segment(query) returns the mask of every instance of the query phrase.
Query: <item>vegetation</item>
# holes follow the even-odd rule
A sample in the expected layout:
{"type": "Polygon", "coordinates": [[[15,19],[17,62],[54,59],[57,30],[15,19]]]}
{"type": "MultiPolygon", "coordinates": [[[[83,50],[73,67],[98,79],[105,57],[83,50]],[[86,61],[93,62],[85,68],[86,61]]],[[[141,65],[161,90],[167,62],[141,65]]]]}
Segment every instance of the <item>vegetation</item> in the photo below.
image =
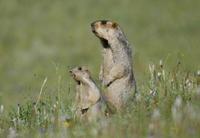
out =
{"type": "Polygon", "coordinates": [[[64,136],[75,137],[190,137],[200,137],[200,73],[199,54],[200,34],[199,25],[200,21],[199,14],[199,7],[200,1],[196,0],[189,1],[185,0],[180,1],[176,0],[160,1],[151,0],[147,1],[125,0],[121,1],[109,0],[95,1],[97,0],[78,1],[48,0],[38,1],[15,0],[11,1],[5,0],[0,0],[0,92],[0,137],[15,137],[13,136],[26,137],[31,134],[34,137],[60,137],[64,136]],[[122,27],[127,35],[129,41],[133,44],[134,58],[134,67],[139,91],[135,99],[123,113],[114,115],[110,118],[101,120],[90,124],[78,122],[73,119],[73,115],[74,107],[73,103],[74,95],[74,83],[68,74],[68,70],[73,67],[79,65],[87,65],[90,69],[98,85],[98,74],[101,61],[101,57],[100,53],[101,47],[98,41],[93,35],[90,30],[90,23],[98,19],[111,19],[117,21],[122,27]]]}

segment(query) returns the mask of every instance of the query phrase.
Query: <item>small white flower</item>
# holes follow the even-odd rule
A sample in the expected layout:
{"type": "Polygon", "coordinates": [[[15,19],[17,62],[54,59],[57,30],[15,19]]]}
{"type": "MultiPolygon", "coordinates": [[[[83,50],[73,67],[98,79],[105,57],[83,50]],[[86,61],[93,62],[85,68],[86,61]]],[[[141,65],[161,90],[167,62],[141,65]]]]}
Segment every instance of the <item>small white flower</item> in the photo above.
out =
{"type": "Polygon", "coordinates": [[[191,88],[193,87],[192,82],[191,80],[187,79],[185,83],[186,85],[186,87],[191,88]]]}
{"type": "Polygon", "coordinates": [[[55,104],[52,106],[55,108],[58,106],[55,104]]]}
{"type": "Polygon", "coordinates": [[[161,59],[159,62],[160,67],[163,67],[163,61],[161,59]]]}
{"type": "Polygon", "coordinates": [[[157,75],[159,78],[160,78],[162,74],[160,73],[162,72],[158,72],[157,75]]]}
{"type": "Polygon", "coordinates": [[[2,114],[4,110],[4,106],[2,105],[0,105],[0,113],[2,114]]]}
{"type": "Polygon", "coordinates": [[[198,70],[197,73],[198,76],[200,76],[200,70],[198,70]]]}
{"type": "Polygon", "coordinates": [[[155,96],[156,96],[156,91],[154,90],[150,90],[150,95],[155,96]]]}
{"type": "Polygon", "coordinates": [[[185,82],[186,86],[190,85],[190,80],[188,78],[185,82]]]}
{"type": "Polygon", "coordinates": [[[166,77],[165,76],[165,70],[163,68],[162,73],[162,74],[164,81],[166,77]]]}
{"type": "Polygon", "coordinates": [[[186,81],[186,84],[190,83],[190,80],[188,78],[186,81]]]}

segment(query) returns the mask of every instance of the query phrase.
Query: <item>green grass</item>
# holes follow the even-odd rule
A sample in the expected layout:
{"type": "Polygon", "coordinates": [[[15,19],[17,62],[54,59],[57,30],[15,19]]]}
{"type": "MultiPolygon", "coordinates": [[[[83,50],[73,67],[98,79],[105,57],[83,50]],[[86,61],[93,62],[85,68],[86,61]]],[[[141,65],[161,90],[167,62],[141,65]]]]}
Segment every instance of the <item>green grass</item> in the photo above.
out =
{"type": "Polygon", "coordinates": [[[36,101],[30,100],[23,104],[18,104],[17,107],[5,112],[1,112],[0,126],[1,130],[1,136],[8,135],[16,135],[24,137],[31,135],[35,137],[41,137],[45,136],[50,137],[59,137],[63,136],[67,137],[181,137],[185,138],[190,137],[200,137],[200,119],[200,74],[189,72],[185,72],[185,70],[179,62],[175,67],[168,71],[163,64],[159,65],[150,65],[148,76],[148,80],[138,89],[139,91],[134,101],[130,102],[128,107],[121,113],[113,115],[109,118],[104,118],[95,122],[90,123],[84,122],[79,122],[74,119],[74,115],[73,96],[69,94],[71,98],[67,100],[62,98],[62,97],[66,96],[66,93],[62,93],[58,87],[57,92],[57,96],[53,97],[49,95],[45,95],[44,89],[48,80],[44,80],[43,84],[42,84],[40,93],[41,93],[36,101]]]}
{"type": "MultiPolygon", "coordinates": [[[[199,97],[197,93],[199,77],[195,73],[200,69],[199,58],[200,31],[199,27],[200,21],[199,15],[200,11],[199,7],[200,1],[196,0],[184,0],[180,1],[176,0],[161,1],[151,0],[127,0],[119,1],[111,0],[107,1],[87,0],[83,1],[45,0],[41,1],[37,0],[32,1],[22,0],[0,0],[0,105],[4,105],[4,112],[0,114],[0,136],[8,135],[10,127],[18,130],[18,135],[26,137],[31,132],[35,137],[44,136],[57,136],[66,135],[80,137],[95,137],[97,129],[103,131],[99,137],[145,137],[151,133],[159,134],[165,137],[199,137],[200,128],[199,109],[199,97]],[[99,41],[95,38],[91,32],[90,27],[91,22],[100,19],[109,19],[114,20],[121,25],[133,47],[134,59],[134,70],[140,92],[139,101],[135,101],[131,107],[124,113],[120,115],[116,115],[111,118],[112,122],[107,130],[100,129],[99,123],[89,124],[82,124],[77,122],[70,128],[66,128],[51,120],[52,117],[58,120],[60,116],[65,115],[73,116],[73,108],[74,84],[67,71],[71,68],[78,65],[86,65],[90,68],[93,77],[99,85],[98,76],[101,60],[101,56],[100,52],[101,48],[99,41]],[[156,77],[149,72],[149,64],[156,64],[162,59],[164,63],[165,79],[156,77]],[[173,120],[172,109],[176,100],[180,95],[182,102],[180,109],[181,121],[177,121],[173,120]],[[48,78],[42,92],[41,99],[36,108],[34,103],[37,102],[41,86],[45,78],[48,78]],[[152,114],[157,114],[158,109],[160,114],[159,119],[153,119],[152,114]],[[191,86],[184,86],[187,79],[191,81],[191,86]],[[22,122],[13,124],[13,118],[16,118],[22,122]],[[151,124],[158,124],[158,129],[154,130],[151,124]],[[49,133],[44,133],[40,128],[44,128],[49,133]],[[177,70],[177,62],[182,62],[177,70]],[[153,91],[153,97],[149,91],[153,91]],[[187,114],[189,110],[192,114],[187,114]]],[[[163,71],[157,64],[156,71],[156,74],[163,71]]]]}

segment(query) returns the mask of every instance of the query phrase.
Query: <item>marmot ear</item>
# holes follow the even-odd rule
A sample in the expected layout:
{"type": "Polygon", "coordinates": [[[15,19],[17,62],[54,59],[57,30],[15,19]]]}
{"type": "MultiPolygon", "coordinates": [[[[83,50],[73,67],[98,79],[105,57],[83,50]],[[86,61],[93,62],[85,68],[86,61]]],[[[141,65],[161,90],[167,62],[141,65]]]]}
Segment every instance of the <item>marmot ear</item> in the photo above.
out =
{"type": "Polygon", "coordinates": [[[113,28],[117,28],[118,26],[119,25],[115,22],[113,22],[112,25],[113,28]]]}

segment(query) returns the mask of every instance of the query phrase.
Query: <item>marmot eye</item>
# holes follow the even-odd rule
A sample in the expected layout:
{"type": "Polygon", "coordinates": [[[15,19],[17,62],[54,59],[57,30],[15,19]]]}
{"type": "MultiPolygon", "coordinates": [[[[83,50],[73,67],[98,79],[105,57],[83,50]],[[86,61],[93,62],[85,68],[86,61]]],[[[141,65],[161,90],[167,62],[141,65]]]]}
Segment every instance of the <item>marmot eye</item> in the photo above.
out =
{"type": "Polygon", "coordinates": [[[82,70],[82,68],[80,67],[78,67],[78,70],[82,70]]]}

